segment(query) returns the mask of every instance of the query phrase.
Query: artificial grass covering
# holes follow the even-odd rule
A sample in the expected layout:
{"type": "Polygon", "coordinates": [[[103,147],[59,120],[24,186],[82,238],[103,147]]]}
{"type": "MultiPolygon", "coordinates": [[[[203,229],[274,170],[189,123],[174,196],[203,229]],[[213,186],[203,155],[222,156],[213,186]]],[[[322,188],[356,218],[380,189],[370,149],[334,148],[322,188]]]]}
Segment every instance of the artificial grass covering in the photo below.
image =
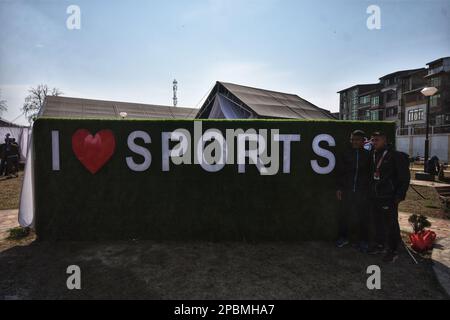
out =
{"type": "MultiPolygon", "coordinates": [[[[41,118],[36,121],[33,131],[35,170],[34,174],[36,227],[39,238],[57,240],[113,240],[136,239],[161,240],[205,240],[209,241],[236,240],[260,241],[269,240],[324,240],[335,238],[338,204],[335,198],[335,172],[325,175],[319,175],[312,170],[310,160],[317,160],[320,165],[326,166],[328,161],[313,153],[312,141],[318,134],[328,134],[334,137],[337,146],[333,147],[321,144],[322,148],[332,151],[336,157],[347,147],[350,133],[357,128],[369,133],[376,130],[386,131],[393,142],[395,124],[386,122],[313,121],[289,120],[244,120],[234,121],[224,120],[202,121],[203,131],[212,128],[219,129],[225,137],[225,129],[279,129],[280,134],[301,134],[301,141],[291,143],[291,173],[283,174],[283,150],[280,150],[280,171],[275,175],[265,176],[260,174],[255,165],[247,164],[245,173],[239,173],[237,164],[226,165],[220,172],[207,172],[198,164],[170,165],[170,171],[162,172],[162,131],[169,132],[181,128],[187,129],[194,138],[194,120],[113,120],[51,119],[41,118]],[[72,136],[78,129],[87,129],[94,135],[101,130],[110,129],[115,137],[115,151],[109,161],[95,174],[90,173],[77,158],[72,149],[72,136]],[[148,145],[137,139],[137,144],[151,150],[152,162],[147,171],[134,172],[127,166],[126,157],[132,156],[137,163],[144,161],[142,157],[130,151],[127,142],[128,134],[138,130],[148,133],[152,141],[148,145]],[[52,130],[59,131],[60,171],[52,171],[52,130]]],[[[171,149],[177,142],[171,142],[171,149]]]]}

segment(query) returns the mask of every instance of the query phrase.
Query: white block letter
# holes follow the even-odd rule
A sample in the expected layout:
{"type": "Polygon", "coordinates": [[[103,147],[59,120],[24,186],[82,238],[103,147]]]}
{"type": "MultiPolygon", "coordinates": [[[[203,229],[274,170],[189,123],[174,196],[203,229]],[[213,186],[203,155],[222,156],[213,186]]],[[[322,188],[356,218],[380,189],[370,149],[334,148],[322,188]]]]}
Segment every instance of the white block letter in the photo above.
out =
{"type": "Polygon", "coordinates": [[[53,130],[51,134],[52,140],[52,167],[53,171],[60,171],[60,160],[59,141],[59,131],[53,130]]]}
{"type": "Polygon", "coordinates": [[[324,175],[331,173],[334,169],[336,160],[334,154],[328,150],[321,148],[320,145],[321,142],[327,142],[328,145],[334,147],[335,145],[335,139],[331,136],[327,134],[320,134],[313,139],[312,146],[313,150],[315,154],[328,160],[328,165],[324,167],[320,166],[317,160],[312,160],[311,163],[312,168],[315,172],[319,174],[324,175]]]}
{"type": "Polygon", "coordinates": [[[301,136],[297,134],[292,135],[278,134],[279,135],[275,135],[274,139],[277,141],[282,141],[283,143],[283,173],[290,173],[290,169],[291,167],[290,163],[291,157],[291,142],[298,142],[301,140],[301,136]]]}
{"type": "Polygon", "coordinates": [[[142,139],[146,145],[147,144],[151,143],[151,138],[146,132],[142,131],[134,131],[129,135],[127,140],[128,146],[131,151],[144,157],[144,161],[140,164],[137,164],[133,159],[133,157],[126,157],[126,163],[130,169],[136,172],[141,172],[147,170],[150,166],[152,158],[149,150],[143,147],[136,144],[135,141],[138,138],[142,139]]]}

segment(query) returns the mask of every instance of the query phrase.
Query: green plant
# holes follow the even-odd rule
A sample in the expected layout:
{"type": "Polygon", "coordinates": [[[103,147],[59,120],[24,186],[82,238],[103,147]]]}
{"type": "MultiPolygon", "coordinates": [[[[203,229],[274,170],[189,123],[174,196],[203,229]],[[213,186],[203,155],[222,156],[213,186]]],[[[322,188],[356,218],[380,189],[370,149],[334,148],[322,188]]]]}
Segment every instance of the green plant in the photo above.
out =
{"type": "Polygon", "coordinates": [[[18,240],[24,238],[28,236],[30,232],[30,229],[28,228],[17,227],[15,228],[8,229],[9,233],[8,239],[11,240],[18,240]]]}
{"type": "Polygon", "coordinates": [[[422,232],[425,228],[430,227],[431,227],[431,224],[426,216],[414,214],[409,217],[408,221],[411,225],[413,229],[414,233],[417,233],[415,234],[422,232]]]}

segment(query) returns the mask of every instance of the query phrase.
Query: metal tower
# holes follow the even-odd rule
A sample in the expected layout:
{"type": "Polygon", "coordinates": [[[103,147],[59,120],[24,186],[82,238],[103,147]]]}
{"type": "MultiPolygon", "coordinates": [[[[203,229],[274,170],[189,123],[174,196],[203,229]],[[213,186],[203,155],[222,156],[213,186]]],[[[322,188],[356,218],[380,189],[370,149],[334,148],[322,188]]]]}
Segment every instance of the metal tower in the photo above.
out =
{"type": "Polygon", "coordinates": [[[173,106],[176,107],[178,102],[177,94],[178,84],[177,80],[175,79],[174,78],[173,85],[173,106]]]}

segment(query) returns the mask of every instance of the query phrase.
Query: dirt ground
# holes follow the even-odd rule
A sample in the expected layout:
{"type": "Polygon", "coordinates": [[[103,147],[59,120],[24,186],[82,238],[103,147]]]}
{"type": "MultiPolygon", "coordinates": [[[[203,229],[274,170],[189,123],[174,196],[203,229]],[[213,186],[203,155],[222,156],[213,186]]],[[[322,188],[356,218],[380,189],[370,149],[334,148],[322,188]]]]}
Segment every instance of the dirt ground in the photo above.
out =
{"type": "Polygon", "coordinates": [[[23,171],[19,171],[19,178],[12,178],[8,179],[5,177],[0,177],[0,210],[13,209],[18,208],[19,204],[20,191],[22,186],[23,176],[23,171]]]}
{"type": "Polygon", "coordinates": [[[0,299],[294,299],[448,299],[434,277],[429,260],[419,258],[421,264],[415,265],[405,251],[401,252],[399,260],[394,265],[383,265],[378,256],[374,257],[361,254],[353,248],[336,249],[331,243],[299,243],[295,244],[275,243],[258,244],[240,243],[167,243],[142,242],[90,243],[53,243],[35,242],[32,236],[19,242],[3,241],[0,245],[0,299]],[[381,266],[381,290],[369,291],[366,286],[367,277],[366,268],[373,264],[381,266]],[[70,265],[78,265],[81,269],[81,290],[68,290],[66,286],[66,268],[70,265]]]}
{"type": "MultiPolygon", "coordinates": [[[[167,243],[145,242],[86,243],[48,243],[35,241],[33,236],[18,241],[6,240],[0,241],[0,299],[307,299],[448,299],[435,279],[429,259],[418,257],[420,264],[416,266],[404,250],[395,265],[383,265],[380,257],[373,257],[361,254],[352,248],[336,249],[332,243],[270,243],[260,244],[238,243],[167,243]],[[371,291],[366,288],[367,267],[375,264],[381,267],[382,290],[371,291]],[[81,267],[82,289],[71,291],[66,288],[67,267],[74,264],[81,267]]],[[[424,200],[410,188],[407,199],[401,206],[400,211],[419,213],[434,217],[443,217],[435,189],[417,186],[416,189],[428,199],[424,200]]],[[[19,199],[22,174],[19,179],[0,180],[0,209],[17,208],[19,199]]]]}
{"type": "Polygon", "coordinates": [[[407,195],[406,200],[400,204],[399,209],[401,212],[405,212],[425,215],[431,217],[445,219],[450,219],[450,213],[445,211],[442,206],[438,194],[434,188],[421,186],[410,186],[407,195]]]}

